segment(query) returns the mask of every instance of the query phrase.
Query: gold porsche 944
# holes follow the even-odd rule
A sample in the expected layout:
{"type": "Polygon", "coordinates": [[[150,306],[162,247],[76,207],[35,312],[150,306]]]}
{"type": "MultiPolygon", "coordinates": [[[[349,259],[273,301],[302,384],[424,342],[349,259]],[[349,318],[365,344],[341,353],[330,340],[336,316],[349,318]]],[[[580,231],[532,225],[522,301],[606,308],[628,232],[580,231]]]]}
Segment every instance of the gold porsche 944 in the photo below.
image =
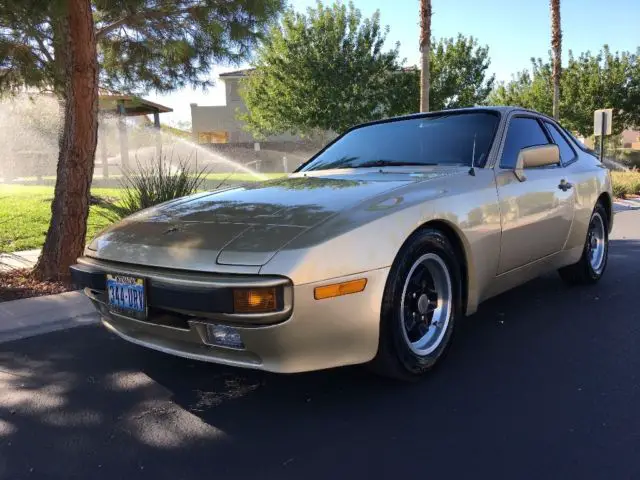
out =
{"type": "Polygon", "coordinates": [[[474,314],[481,302],[553,269],[569,284],[597,283],[607,268],[608,236],[613,224],[611,175],[597,157],[554,120],[532,111],[505,107],[452,110],[398,117],[356,126],[330,143],[288,177],[189,196],[144,210],[119,222],[93,240],[72,270],[73,277],[94,303],[108,329],[130,342],[174,355],[228,365],[287,373],[366,363],[385,374],[408,380],[423,374],[436,364],[450,345],[463,316],[474,314]]]}

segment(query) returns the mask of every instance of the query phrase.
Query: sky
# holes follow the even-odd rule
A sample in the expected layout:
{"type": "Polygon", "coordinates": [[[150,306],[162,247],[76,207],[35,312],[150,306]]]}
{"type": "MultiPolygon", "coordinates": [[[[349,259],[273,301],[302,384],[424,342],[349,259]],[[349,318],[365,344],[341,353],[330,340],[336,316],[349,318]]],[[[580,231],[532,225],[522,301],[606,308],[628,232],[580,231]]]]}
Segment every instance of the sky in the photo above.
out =
{"type": "MultiPolygon", "coordinates": [[[[459,33],[476,37],[481,45],[489,45],[489,53],[491,60],[490,72],[496,75],[497,80],[509,81],[513,73],[530,67],[530,57],[547,58],[550,47],[550,17],[548,0],[432,0],[432,33],[435,38],[454,37],[459,33]]],[[[563,35],[563,63],[566,63],[568,51],[572,50],[575,55],[588,50],[595,52],[607,43],[613,51],[635,51],[640,44],[640,37],[638,0],[561,0],[561,16],[563,35]]],[[[419,0],[353,0],[354,5],[367,17],[379,9],[382,24],[390,26],[387,41],[390,49],[396,42],[400,42],[400,56],[406,59],[408,65],[419,64],[418,48],[419,28],[418,18],[419,0]]],[[[165,95],[148,94],[146,98],[173,108],[175,112],[161,115],[162,123],[190,122],[190,102],[202,105],[224,105],[224,84],[216,78],[221,73],[238,68],[220,65],[213,68],[211,75],[217,84],[205,92],[187,88],[165,95]]],[[[296,10],[304,10],[316,4],[315,0],[288,0],[296,10]]],[[[324,0],[325,5],[333,0],[324,0]]]]}

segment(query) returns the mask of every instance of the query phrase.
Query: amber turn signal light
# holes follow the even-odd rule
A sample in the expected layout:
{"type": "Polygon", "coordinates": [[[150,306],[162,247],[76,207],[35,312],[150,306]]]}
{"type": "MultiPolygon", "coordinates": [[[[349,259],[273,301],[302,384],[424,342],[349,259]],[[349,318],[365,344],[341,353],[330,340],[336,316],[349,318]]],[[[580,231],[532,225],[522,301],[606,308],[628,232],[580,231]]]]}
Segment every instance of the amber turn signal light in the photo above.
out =
{"type": "Polygon", "coordinates": [[[275,311],[277,308],[276,295],[276,288],[254,288],[252,289],[242,289],[234,290],[233,294],[234,298],[234,313],[265,313],[275,311]]]}
{"type": "Polygon", "coordinates": [[[364,290],[367,283],[367,279],[359,279],[346,282],[318,287],[314,288],[314,298],[318,300],[340,296],[360,292],[364,290]]]}

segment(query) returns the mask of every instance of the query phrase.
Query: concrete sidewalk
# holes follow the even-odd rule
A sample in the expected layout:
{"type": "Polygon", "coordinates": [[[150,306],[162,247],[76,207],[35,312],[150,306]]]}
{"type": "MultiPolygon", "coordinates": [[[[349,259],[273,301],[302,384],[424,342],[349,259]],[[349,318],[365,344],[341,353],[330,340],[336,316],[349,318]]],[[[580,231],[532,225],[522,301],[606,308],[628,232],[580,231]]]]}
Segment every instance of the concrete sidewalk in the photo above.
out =
{"type": "Polygon", "coordinates": [[[13,270],[14,269],[19,269],[26,268],[30,269],[34,267],[40,255],[40,249],[36,249],[32,250],[20,251],[0,254],[0,272],[13,270]]]}
{"type": "Polygon", "coordinates": [[[98,322],[98,314],[87,297],[81,291],[73,291],[60,294],[23,299],[0,303],[0,343],[50,332],[98,322]]]}
{"type": "Polygon", "coordinates": [[[636,197],[625,199],[616,199],[614,203],[614,209],[617,213],[618,211],[639,210],[640,208],[640,198],[636,197]]]}

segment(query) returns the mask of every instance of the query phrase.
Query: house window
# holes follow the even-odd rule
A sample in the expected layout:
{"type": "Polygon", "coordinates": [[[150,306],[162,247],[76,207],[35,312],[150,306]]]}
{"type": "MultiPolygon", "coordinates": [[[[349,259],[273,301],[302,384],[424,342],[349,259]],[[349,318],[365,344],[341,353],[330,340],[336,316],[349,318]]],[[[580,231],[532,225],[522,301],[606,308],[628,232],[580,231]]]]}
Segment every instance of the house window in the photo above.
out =
{"type": "Polygon", "coordinates": [[[217,143],[228,143],[229,139],[229,133],[226,131],[213,131],[209,132],[198,132],[198,143],[202,144],[217,143]]]}

